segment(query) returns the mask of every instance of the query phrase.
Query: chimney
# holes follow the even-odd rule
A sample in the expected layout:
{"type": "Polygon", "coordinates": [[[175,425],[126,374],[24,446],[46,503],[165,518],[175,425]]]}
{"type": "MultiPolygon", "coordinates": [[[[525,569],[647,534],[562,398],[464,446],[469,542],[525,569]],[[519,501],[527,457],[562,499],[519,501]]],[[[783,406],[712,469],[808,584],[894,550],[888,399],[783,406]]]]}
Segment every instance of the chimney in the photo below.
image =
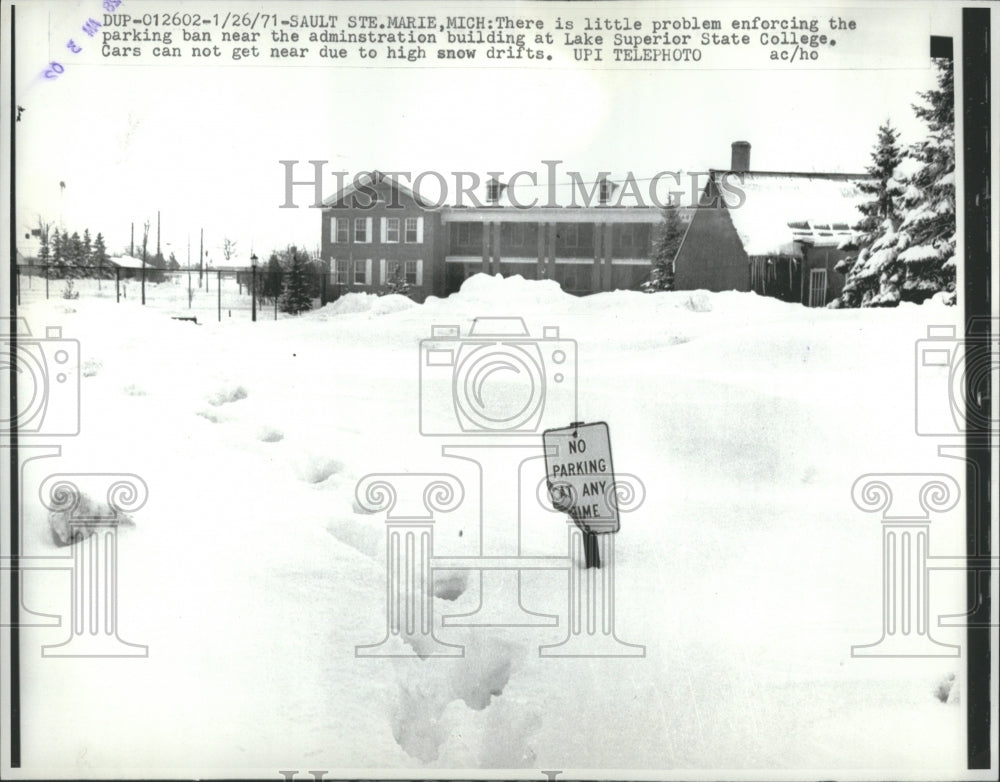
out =
{"type": "Polygon", "coordinates": [[[746,141],[736,141],[732,143],[731,171],[738,172],[750,171],[750,143],[746,141]]]}
{"type": "Polygon", "coordinates": [[[486,195],[487,203],[495,205],[498,204],[502,193],[506,186],[500,182],[498,178],[494,176],[486,182],[486,195]]]}
{"type": "Polygon", "coordinates": [[[618,186],[617,184],[609,180],[606,176],[603,176],[599,181],[599,203],[602,205],[607,205],[614,191],[618,186]]]}

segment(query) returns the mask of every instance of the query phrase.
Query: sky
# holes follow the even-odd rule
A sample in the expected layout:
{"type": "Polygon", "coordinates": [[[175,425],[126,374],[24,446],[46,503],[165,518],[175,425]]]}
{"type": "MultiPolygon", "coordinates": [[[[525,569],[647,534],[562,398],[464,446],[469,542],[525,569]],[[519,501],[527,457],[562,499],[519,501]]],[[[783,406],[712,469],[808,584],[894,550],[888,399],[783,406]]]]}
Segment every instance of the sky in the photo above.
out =
{"type": "MultiPolygon", "coordinates": [[[[319,243],[320,213],[307,207],[308,189],[298,190],[299,209],[278,209],[284,198],[284,168],[278,160],[302,160],[295,173],[309,175],[308,160],[327,160],[328,194],[336,188],[332,171],[400,170],[453,172],[534,171],[544,176],[544,160],[559,160],[559,174],[577,170],[588,181],[603,171],[646,178],[662,170],[696,171],[728,166],[732,140],[751,141],[752,169],[857,172],[866,168],[879,123],[891,118],[907,143],[919,140],[922,130],[910,107],[934,82],[929,56],[919,67],[862,70],[601,68],[572,63],[558,67],[410,67],[207,65],[185,58],[178,64],[136,64],[100,58],[97,45],[70,62],[63,46],[82,18],[102,11],[96,0],[36,0],[17,6],[18,105],[25,107],[17,131],[18,239],[41,218],[72,230],[102,231],[113,254],[127,249],[133,223],[138,242],[144,221],[150,220],[152,247],[159,211],[163,252],[185,263],[190,239],[195,259],[201,230],[210,259],[220,259],[223,238],[235,240],[239,257],[295,243],[314,251],[319,243]],[[56,80],[39,77],[46,63],[58,57],[69,64],[56,80]]],[[[880,22],[899,32],[892,45],[901,49],[932,34],[957,35],[959,14],[954,6],[895,3],[880,22]]],[[[644,13],[707,14],[706,6],[676,3],[599,3],[582,5],[490,2],[476,4],[475,12],[576,15],[644,13]]],[[[385,13],[399,3],[215,3],[213,8],[385,13]]],[[[195,3],[130,1],[130,11],[195,10],[195,3]]],[[[888,48],[869,53],[868,63],[893,62],[888,48]]],[[[434,13],[470,6],[433,4],[434,13]]],[[[408,3],[406,12],[432,12],[418,3],[408,3]]],[[[820,15],[828,4],[809,9],[820,15]]]]}

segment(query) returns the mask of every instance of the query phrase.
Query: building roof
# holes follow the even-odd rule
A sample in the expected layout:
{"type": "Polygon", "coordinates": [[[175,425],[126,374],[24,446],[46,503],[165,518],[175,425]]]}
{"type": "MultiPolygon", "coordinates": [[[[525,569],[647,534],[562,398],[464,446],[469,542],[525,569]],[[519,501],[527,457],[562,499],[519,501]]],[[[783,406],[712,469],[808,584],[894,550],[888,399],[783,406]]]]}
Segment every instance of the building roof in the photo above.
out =
{"type": "MultiPolygon", "coordinates": [[[[132,269],[139,269],[143,268],[143,260],[126,255],[109,258],[110,263],[121,268],[132,269]]],[[[146,267],[151,268],[147,262],[146,267]]]]}
{"type": "Polygon", "coordinates": [[[867,174],[840,174],[785,172],[733,172],[713,170],[711,174],[712,182],[727,196],[723,199],[747,256],[778,255],[801,255],[800,244],[837,247],[853,236],[853,228],[863,216],[857,208],[869,198],[858,189],[858,182],[870,178],[867,174]],[[743,191],[744,200],[741,205],[732,191],[737,187],[743,191]]]}
{"type": "MultiPolygon", "coordinates": [[[[445,207],[440,210],[443,223],[484,223],[491,222],[514,223],[518,222],[531,223],[549,222],[558,223],[569,223],[660,224],[663,220],[663,210],[650,206],[622,206],[562,207],[535,206],[524,208],[502,205],[479,207],[445,207]]],[[[678,214],[683,224],[689,222],[694,210],[678,206],[678,214]]]]}
{"type": "MultiPolygon", "coordinates": [[[[412,200],[422,208],[432,209],[436,206],[422,197],[408,187],[400,183],[389,174],[374,170],[359,177],[323,201],[323,207],[330,207],[339,203],[352,193],[358,190],[363,186],[372,186],[382,184],[387,184],[412,200]]],[[[371,196],[363,195],[366,203],[371,196]]]]}

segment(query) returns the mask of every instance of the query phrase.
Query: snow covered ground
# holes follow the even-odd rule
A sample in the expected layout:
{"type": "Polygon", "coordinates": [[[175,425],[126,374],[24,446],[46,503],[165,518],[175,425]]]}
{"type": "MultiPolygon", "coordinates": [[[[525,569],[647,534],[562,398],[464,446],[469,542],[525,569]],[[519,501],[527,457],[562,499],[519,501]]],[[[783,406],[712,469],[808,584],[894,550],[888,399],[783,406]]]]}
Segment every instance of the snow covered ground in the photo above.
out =
{"type": "MultiPolygon", "coordinates": [[[[59,778],[141,773],[152,776],[274,776],[286,769],[418,769],[409,776],[443,775],[447,769],[568,769],[691,770],[888,769],[935,778],[964,766],[964,709],[959,706],[963,658],[869,659],[851,657],[851,645],[875,642],[881,634],[881,518],[854,507],[850,487],[862,473],[941,472],[962,476],[961,463],[937,456],[937,440],[914,435],[915,345],[931,325],[955,323],[955,307],[905,305],[893,310],[817,311],[747,294],[613,292],[575,299],[551,283],[476,276],[451,298],[415,305],[401,298],[348,297],[299,318],[178,322],[163,309],[87,296],[71,301],[22,291],[22,311],[36,336],[55,324],[81,345],[81,434],[61,441],[62,455],[28,464],[27,487],[58,471],[136,472],[149,486],[149,500],[119,536],[119,633],[124,640],[149,645],[148,659],[42,659],[39,647],[66,639],[69,628],[25,628],[22,637],[22,736],[24,765],[59,778]],[[525,573],[522,598],[532,611],[560,615],[560,627],[438,627],[440,640],[467,646],[464,658],[358,658],[354,648],[385,636],[385,517],[362,510],[354,488],[367,473],[452,473],[464,481],[466,500],[434,525],[434,554],[473,556],[478,551],[481,498],[483,529],[515,530],[519,481],[486,472],[490,491],[478,492],[475,464],[441,454],[459,439],[423,437],[418,429],[420,344],[436,325],[458,324],[466,335],[475,317],[522,315],[534,337],[553,324],[578,346],[579,419],[609,423],[617,471],[639,476],[647,492],[641,507],[624,515],[616,543],[617,634],[647,649],[641,658],[547,658],[536,649],[566,637],[566,573],[525,573]]],[[[520,520],[523,552],[564,557],[567,524],[527,497],[520,520]]],[[[962,631],[936,627],[936,616],[964,610],[962,575],[935,572],[931,578],[931,623],[936,640],[960,645],[962,631]]],[[[35,611],[69,615],[68,571],[28,573],[25,602],[35,611]]],[[[439,574],[436,618],[475,610],[479,579],[465,572],[439,574]]],[[[25,555],[58,556],[37,491],[27,488],[25,555]]],[[[931,553],[962,553],[962,505],[933,521],[931,553]]],[[[521,483],[529,496],[544,475],[541,462],[521,483]]]]}

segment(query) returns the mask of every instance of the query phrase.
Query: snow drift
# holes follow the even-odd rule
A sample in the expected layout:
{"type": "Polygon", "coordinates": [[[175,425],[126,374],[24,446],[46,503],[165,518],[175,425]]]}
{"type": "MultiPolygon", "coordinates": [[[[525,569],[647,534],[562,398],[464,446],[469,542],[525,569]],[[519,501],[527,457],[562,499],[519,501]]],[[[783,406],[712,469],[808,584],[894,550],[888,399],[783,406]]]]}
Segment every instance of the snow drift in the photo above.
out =
{"type": "MultiPolygon", "coordinates": [[[[69,312],[57,301],[26,297],[24,312],[36,333],[56,324],[81,350],[81,435],[61,442],[63,455],[26,464],[26,485],[56,471],[128,470],[142,476],[151,492],[130,533],[119,537],[119,632],[125,640],[149,645],[148,659],[44,659],[36,649],[64,639],[69,626],[26,628],[22,635],[23,756],[58,777],[101,776],[141,768],[153,776],[276,774],[278,769],[343,769],[508,768],[685,769],[906,768],[923,773],[964,764],[963,717],[943,683],[964,670],[956,659],[859,659],[850,647],[877,640],[881,631],[880,521],[852,504],[850,486],[863,472],[963,472],[913,432],[914,346],[931,325],[947,323],[955,308],[903,305],[893,310],[816,311],[744,293],[608,293],[575,299],[550,282],[478,275],[452,296],[416,306],[397,297],[348,297],[295,319],[206,321],[198,330],[136,302],[81,296],[69,312]],[[565,518],[529,509],[512,528],[509,509],[520,491],[515,477],[486,478],[504,491],[481,491],[476,464],[441,453],[449,439],[421,437],[418,423],[420,345],[438,324],[456,324],[465,336],[476,317],[523,316],[533,338],[552,325],[578,346],[578,418],[609,423],[616,470],[639,476],[647,492],[642,506],[623,517],[616,543],[617,633],[647,648],[642,658],[541,658],[537,648],[565,638],[566,627],[437,627],[440,639],[467,647],[461,658],[358,658],[354,649],[386,635],[385,516],[358,507],[354,487],[367,473],[450,473],[464,482],[465,501],[434,523],[434,553],[473,558],[480,551],[480,530],[518,529],[512,544],[532,556],[560,556],[567,550],[565,518]]],[[[537,613],[567,616],[565,574],[524,572],[518,599],[537,613]]],[[[440,573],[433,599],[437,618],[470,612],[479,604],[479,575],[440,573]]],[[[25,601],[36,612],[68,616],[70,591],[66,572],[37,571],[26,580],[25,601]]],[[[52,556],[46,516],[27,488],[24,524],[25,555],[52,556]]],[[[933,579],[933,615],[963,610],[963,576],[943,573],[933,579]]],[[[961,513],[934,520],[933,552],[961,553],[961,513]]],[[[940,641],[962,643],[962,631],[934,626],[940,641]]],[[[545,472],[528,465],[522,477],[532,491],[545,472]]]]}

